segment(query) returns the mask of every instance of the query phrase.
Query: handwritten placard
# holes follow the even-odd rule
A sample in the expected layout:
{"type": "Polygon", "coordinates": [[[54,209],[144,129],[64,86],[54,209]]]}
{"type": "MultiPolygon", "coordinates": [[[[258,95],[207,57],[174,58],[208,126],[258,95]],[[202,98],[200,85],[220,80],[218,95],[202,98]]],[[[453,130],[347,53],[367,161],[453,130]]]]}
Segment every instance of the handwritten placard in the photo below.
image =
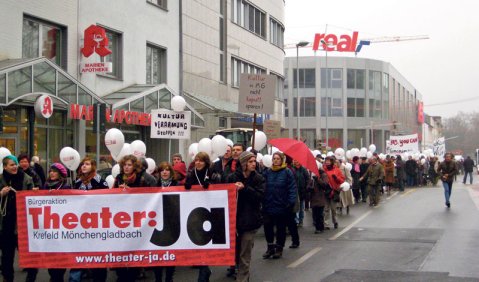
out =
{"type": "Polygon", "coordinates": [[[255,74],[241,74],[240,82],[239,105],[238,111],[244,113],[252,113],[273,114],[274,112],[275,77],[273,75],[255,74]]]}

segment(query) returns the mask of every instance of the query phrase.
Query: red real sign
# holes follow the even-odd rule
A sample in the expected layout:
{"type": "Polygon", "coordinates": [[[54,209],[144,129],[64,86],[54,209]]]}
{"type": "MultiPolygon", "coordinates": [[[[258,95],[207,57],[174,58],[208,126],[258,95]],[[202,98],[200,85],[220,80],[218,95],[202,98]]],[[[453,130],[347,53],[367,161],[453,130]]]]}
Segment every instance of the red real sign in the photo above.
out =
{"type": "Polygon", "coordinates": [[[323,50],[327,51],[350,52],[359,52],[362,46],[370,44],[370,41],[363,41],[361,40],[359,44],[357,44],[358,40],[358,31],[354,31],[352,36],[346,35],[342,35],[338,36],[334,34],[323,34],[319,33],[315,34],[313,45],[313,50],[315,51],[319,50],[319,46],[321,45],[323,50]]]}
{"type": "Polygon", "coordinates": [[[187,192],[184,187],[154,188],[113,189],[82,191],[76,189],[48,191],[19,191],[17,195],[17,206],[19,253],[20,267],[47,268],[80,268],[137,267],[179,265],[234,265],[235,249],[236,215],[236,190],[234,184],[223,184],[210,186],[209,190],[205,190],[198,186],[187,192]]]}

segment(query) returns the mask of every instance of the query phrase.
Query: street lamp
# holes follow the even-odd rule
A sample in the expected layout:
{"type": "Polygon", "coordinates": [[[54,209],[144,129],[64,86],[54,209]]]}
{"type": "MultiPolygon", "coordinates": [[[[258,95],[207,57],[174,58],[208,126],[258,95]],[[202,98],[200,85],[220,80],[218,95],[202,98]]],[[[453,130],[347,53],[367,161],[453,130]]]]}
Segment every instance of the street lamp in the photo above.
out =
{"type": "MultiPolygon", "coordinates": [[[[325,121],[326,145],[326,149],[328,149],[329,145],[329,132],[328,121],[328,117],[330,113],[330,109],[329,104],[330,106],[330,102],[328,99],[328,92],[329,84],[331,80],[331,74],[329,69],[328,68],[328,51],[327,47],[324,47],[325,46],[329,46],[330,44],[324,41],[326,40],[322,39],[321,42],[323,44],[323,49],[325,50],[325,58],[326,78],[326,89],[325,94],[326,108],[325,121]]],[[[326,29],[327,31],[327,27],[326,25],[326,29]]]]}
{"type": "Polygon", "coordinates": [[[299,87],[299,47],[304,47],[308,45],[310,43],[306,41],[301,41],[296,44],[297,54],[296,59],[297,63],[296,68],[296,81],[297,101],[297,140],[300,140],[300,106],[299,87]]]}

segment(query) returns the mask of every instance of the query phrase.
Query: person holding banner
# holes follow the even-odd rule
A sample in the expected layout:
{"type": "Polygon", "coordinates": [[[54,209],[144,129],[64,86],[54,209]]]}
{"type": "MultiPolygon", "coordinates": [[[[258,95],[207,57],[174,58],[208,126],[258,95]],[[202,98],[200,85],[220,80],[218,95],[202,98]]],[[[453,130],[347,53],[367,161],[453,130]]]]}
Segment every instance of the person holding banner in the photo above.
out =
{"type": "MultiPolygon", "coordinates": [[[[65,189],[69,189],[72,187],[68,184],[67,177],[68,173],[66,168],[60,163],[53,163],[50,168],[48,173],[48,177],[46,180],[42,190],[54,190],[65,189]]],[[[50,276],[50,282],[64,282],[63,278],[66,271],[66,269],[49,268],[48,272],[50,276]]]]}
{"type": "MultiPolygon", "coordinates": [[[[82,190],[105,189],[109,189],[107,182],[103,179],[97,173],[97,164],[95,160],[89,157],[85,157],[79,164],[79,172],[73,188],[76,189],[82,190]]],[[[107,269],[103,268],[91,268],[92,277],[94,282],[102,282],[106,281],[107,275],[107,269]]],[[[83,269],[71,269],[69,275],[69,282],[80,282],[83,274],[83,269]]]]}
{"type": "MultiPolygon", "coordinates": [[[[1,269],[4,282],[14,282],[14,262],[15,250],[18,245],[16,203],[16,191],[27,190],[33,190],[34,184],[31,177],[24,173],[22,169],[19,169],[17,157],[9,155],[2,160],[3,168],[3,173],[0,177],[0,201],[2,226],[1,239],[0,241],[2,253],[1,262],[1,269]]],[[[36,269],[26,269],[27,273],[26,281],[35,281],[38,270],[36,269]]]]}
{"type": "Polygon", "coordinates": [[[227,178],[227,183],[235,183],[238,190],[236,222],[237,235],[236,256],[236,261],[239,266],[238,274],[235,280],[243,282],[249,281],[250,273],[249,273],[252,249],[254,244],[254,237],[258,229],[262,225],[261,204],[263,200],[265,188],[265,178],[256,172],[256,158],[253,153],[246,151],[240,154],[239,159],[242,168],[237,170],[227,178]]]}
{"type": "Polygon", "coordinates": [[[282,257],[283,250],[286,238],[286,228],[289,217],[293,210],[296,202],[296,184],[294,176],[291,170],[287,168],[284,154],[279,152],[275,152],[272,158],[273,164],[271,168],[264,171],[263,175],[266,181],[265,197],[263,203],[264,226],[264,230],[267,243],[267,250],[263,255],[264,259],[272,258],[277,259],[282,257]],[[273,242],[276,236],[276,244],[273,242]]]}
{"type": "Polygon", "coordinates": [[[445,204],[449,209],[450,207],[450,199],[452,191],[452,184],[456,175],[457,175],[458,171],[456,163],[453,159],[453,155],[450,153],[446,153],[444,157],[444,161],[440,164],[438,169],[438,173],[442,181],[445,197],[445,204]]]}
{"type": "MultiPolygon", "coordinates": [[[[142,167],[140,160],[134,155],[126,155],[120,160],[119,164],[120,168],[120,172],[115,179],[114,188],[123,188],[123,189],[139,187],[155,187],[157,183],[155,178],[147,173],[142,167]]],[[[140,272],[140,268],[134,267],[125,267],[123,268],[116,268],[117,278],[117,282],[126,282],[135,281],[140,272]]]]}
{"type": "MultiPolygon", "coordinates": [[[[190,190],[193,185],[200,185],[204,189],[208,189],[209,186],[212,179],[212,175],[211,162],[208,154],[204,152],[200,152],[195,155],[194,161],[194,167],[187,174],[185,185],[185,190],[190,190]]],[[[211,271],[208,265],[199,266],[198,282],[208,282],[211,274],[211,271]]]]}

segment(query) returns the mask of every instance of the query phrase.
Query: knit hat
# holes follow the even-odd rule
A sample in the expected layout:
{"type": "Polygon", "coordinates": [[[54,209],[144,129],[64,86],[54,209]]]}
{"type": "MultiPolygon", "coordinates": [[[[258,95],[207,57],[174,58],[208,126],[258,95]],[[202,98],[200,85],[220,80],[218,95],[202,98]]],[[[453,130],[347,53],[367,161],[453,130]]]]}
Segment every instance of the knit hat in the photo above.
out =
{"type": "Polygon", "coordinates": [[[251,157],[255,157],[256,156],[252,153],[248,151],[245,151],[241,153],[239,157],[240,164],[243,166],[246,165],[246,164],[251,157]]]}
{"type": "Polygon", "coordinates": [[[53,163],[50,168],[51,169],[53,169],[59,172],[63,178],[66,178],[67,176],[67,169],[60,163],[53,163]]]}

